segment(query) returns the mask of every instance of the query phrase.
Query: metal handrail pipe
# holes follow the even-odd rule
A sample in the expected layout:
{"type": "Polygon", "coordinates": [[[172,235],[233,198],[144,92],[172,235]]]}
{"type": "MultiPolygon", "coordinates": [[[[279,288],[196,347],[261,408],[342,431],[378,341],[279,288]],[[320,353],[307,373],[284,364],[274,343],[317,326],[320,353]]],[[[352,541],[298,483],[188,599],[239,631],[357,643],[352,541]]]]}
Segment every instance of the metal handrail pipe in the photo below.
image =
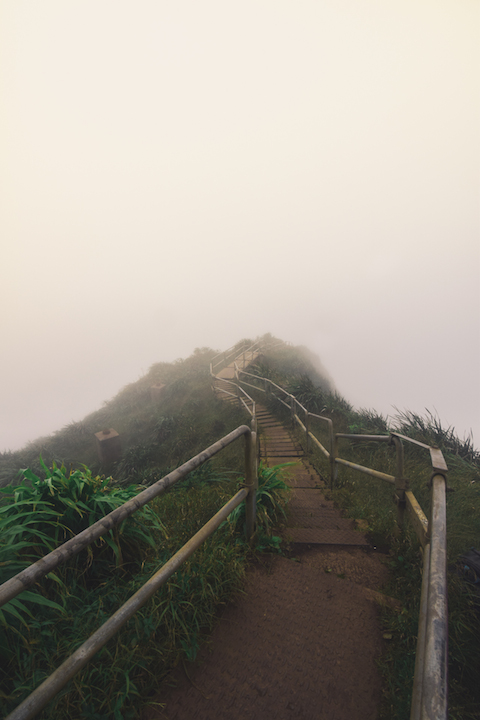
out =
{"type": "Polygon", "coordinates": [[[448,468],[444,459],[443,454],[439,448],[431,446],[403,435],[396,432],[391,432],[391,435],[402,439],[410,443],[414,444],[427,450],[430,452],[431,460],[434,471],[438,471],[440,474],[448,472],[448,468]]]}
{"type": "Polygon", "coordinates": [[[292,395],[292,397],[297,406],[303,410],[305,414],[308,414],[308,410],[298,401],[296,397],[292,395]]]}
{"type": "Polygon", "coordinates": [[[330,418],[313,413],[309,413],[310,416],[323,421],[328,424],[329,439],[330,451],[327,451],[319,441],[315,437],[315,440],[330,462],[330,485],[332,489],[334,481],[336,469],[335,465],[336,445],[338,445],[335,440],[333,426],[333,422],[330,418]]]}
{"type": "Polygon", "coordinates": [[[264,393],[266,392],[265,390],[257,386],[252,385],[252,384],[240,379],[239,378],[239,382],[243,383],[243,384],[256,390],[264,393]]]}
{"type": "MultiPolygon", "coordinates": [[[[226,383],[232,385],[237,391],[239,390],[249,399],[253,401],[252,399],[244,389],[232,380],[231,380],[227,378],[217,378],[217,376],[213,376],[215,377],[223,383],[226,383]]],[[[217,388],[220,389],[222,388],[217,388]]]]}
{"type": "Polygon", "coordinates": [[[152,500],[161,494],[168,488],[194,470],[243,435],[247,435],[247,443],[252,429],[243,424],[197,455],[104,517],[10,579],[0,586],[0,607],[31,586],[41,578],[72,557],[152,500]]]}
{"type": "Polygon", "coordinates": [[[336,456],[335,463],[344,465],[364,473],[383,480],[395,485],[395,477],[391,475],[362,466],[340,458],[336,456]]]}
{"type": "Polygon", "coordinates": [[[296,413],[294,413],[294,418],[301,427],[303,431],[307,434],[307,430],[305,426],[296,413]]]}
{"type": "Polygon", "coordinates": [[[256,432],[252,431],[249,442],[245,442],[245,486],[250,490],[245,502],[245,515],[246,535],[249,542],[253,540],[255,529],[256,508],[258,484],[258,476],[256,460],[256,445],[257,439],[256,432]]]}
{"type": "Polygon", "coordinates": [[[428,542],[429,527],[428,526],[428,520],[412,491],[407,490],[405,493],[406,505],[410,515],[410,519],[415,530],[417,536],[423,548],[425,548],[428,542]]]}
{"type": "Polygon", "coordinates": [[[242,398],[238,398],[245,408],[249,414],[253,417],[254,413],[248,406],[244,399],[242,398]]]}
{"type": "MultiPolygon", "coordinates": [[[[299,405],[300,408],[306,413],[308,412],[301,403],[297,400],[293,394],[289,393],[283,388],[268,378],[264,378],[247,372],[239,368],[239,372],[246,374],[254,378],[268,383],[279,390],[292,401],[292,400],[299,405]]],[[[273,396],[283,404],[290,409],[291,405],[286,403],[278,397],[273,396]]],[[[255,386],[248,385],[253,388],[257,390],[265,391],[260,389],[255,386]]],[[[240,380],[240,381],[247,385],[249,384],[244,381],[240,380]]]]}
{"type": "Polygon", "coordinates": [[[261,380],[265,383],[265,380],[271,385],[279,390],[286,395],[291,398],[294,398],[294,396],[286,391],[285,389],[278,385],[273,381],[268,378],[264,378],[248,372],[244,370],[240,370],[240,373],[241,372],[257,379],[261,380]]]}
{"type": "Polygon", "coordinates": [[[336,437],[339,438],[360,440],[381,441],[391,441],[391,435],[376,435],[354,434],[336,433],[336,437]]]}
{"type": "Polygon", "coordinates": [[[215,357],[220,357],[220,358],[215,364],[212,360],[212,364],[213,368],[217,368],[223,364],[227,364],[228,360],[236,355],[236,351],[231,353],[230,354],[228,350],[227,352],[219,354],[219,355],[215,357]]]}
{"type": "Polygon", "coordinates": [[[426,444],[409,437],[394,431],[391,431],[390,434],[395,436],[412,444],[414,444],[425,449],[430,450],[430,446],[426,444]]]}
{"type": "Polygon", "coordinates": [[[218,392],[221,392],[235,398],[235,399],[237,398],[237,394],[229,391],[223,388],[219,387],[220,388],[216,388],[218,392]]]}
{"type": "Polygon", "coordinates": [[[396,451],[396,460],[395,483],[396,492],[395,497],[397,509],[397,522],[398,528],[403,528],[405,510],[406,506],[406,499],[405,495],[408,484],[408,480],[404,476],[404,450],[402,440],[395,436],[391,436],[391,441],[394,446],[396,451]]]}
{"type": "Polygon", "coordinates": [[[421,720],[421,709],[425,653],[428,592],[430,568],[430,544],[427,544],[424,549],[423,558],[423,569],[421,591],[417,637],[415,665],[412,694],[410,720],[421,720]]]}
{"type": "Polygon", "coordinates": [[[333,426],[333,422],[330,418],[313,413],[309,412],[309,414],[310,416],[324,421],[328,423],[333,426]]]}
{"type": "Polygon", "coordinates": [[[239,346],[233,346],[225,351],[217,354],[212,359],[210,363],[211,368],[217,367],[227,360],[228,358],[236,356],[246,351],[245,345],[243,344],[239,346]],[[216,362],[214,362],[218,359],[216,358],[221,358],[216,362]]]}
{"type": "MultiPolygon", "coordinates": [[[[234,345],[233,345],[225,351],[218,353],[212,358],[212,362],[216,360],[217,358],[222,357],[222,358],[226,357],[228,353],[233,354],[231,353],[236,352],[240,349],[238,348],[243,348],[245,347],[245,343],[238,343],[234,345]]],[[[244,350],[240,350],[241,353],[244,350]]]]}
{"type": "Polygon", "coordinates": [[[268,382],[274,387],[275,387],[285,394],[283,395],[291,399],[295,399],[293,395],[269,379],[268,378],[268,382]]]}
{"type": "MultiPolygon", "coordinates": [[[[242,392],[245,397],[251,402],[253,407],[255,407],[255,402],[247,392],[237,384],[227,379],[221,378],[221,381],[227,383],[231,384],[236,390],[236,392],[231,392],[221,387],[216,388],[218,391],[240,400],[243,401],[238,395],[238,391],[242,392]]],[[[248,411],[253,414],[249,409],[248,411]]]]}
{"type": "Polygon", "coordinates": [[[316,437],[312,432],[308,432],[310,438],[318,447],[324,454],[327,458],[330,458],[330,453],[322,444],[316,437]]]}
{"type": "Polygon", "coordinates": [[[429,587],[428,595],[425,652],[423,683],[421,720],[447,720],[448,709],[447,704],[448,639],[447,567],[446,534],[446,479],[442,474],[435,474],[432,479],[431,528],[429,587]]]}
{"type": "Polygon", "coordinates": [[[243,369],[239,369],[239,373],[240,372],[251,377],[252,377],[263,380],[268,380],[268,378],[264,378],[260,376],[253,374],[243,369]]]}
{"type": "Polygon", "coordinates": [[[4,720],[29,720],[41,711],[48,703],[89,661],[113,636],[155,593],[211,534],[215,531],[228,516],[249,494],[248,488],[242,488],[159,570],[84,643],[48,678],[4,720]]]}
{"type": "Polygon", "coordinates": [[[279,390],[285,395],[288,397],[292,397],[290,393],[288,393],[285,389],[278,385],[273,381],[268,378],[267,379],[268,383],[279,390]]]}

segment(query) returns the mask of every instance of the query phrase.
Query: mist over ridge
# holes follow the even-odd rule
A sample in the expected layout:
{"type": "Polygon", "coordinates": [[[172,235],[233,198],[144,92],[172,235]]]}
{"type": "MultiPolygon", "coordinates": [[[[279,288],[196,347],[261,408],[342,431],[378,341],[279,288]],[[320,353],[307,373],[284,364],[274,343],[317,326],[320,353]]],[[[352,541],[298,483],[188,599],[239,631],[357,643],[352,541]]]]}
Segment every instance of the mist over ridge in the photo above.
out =
{"type": "Polygon", "coordinates": [[[271,333],[317,354],[341,394],[353,405],[392,415],[395,407],[423,414],[426,407],[459,433],[480,437],[480,215],[480,5],[469,0],[381,0],[288,3],[259,0],[233,5],[212,0],[171,3],[81,2],[3,0],[0,11],[0,81],[5,102],[4,151],[0,174],[3,202],[0,226],[3,271],[0,286],[0,449],[15,448],[85,416],[157,362],[189,357],[196,347],[227,348],[243,337],[271,333]]]}
{"type": "MultiPolygon", "coordinates": [[[[50,431],[29,439],[26,445],[14,449],[13,453],[36,448],[39,453],[45,443],[77,427],[81,427],[102,413],[102,408],[108,408],[115,404],[117,400],[131,393],[136,394],[138,388],[148,389],[157,373],[167,373],[164,377],[168,377],[175,367],[179,368],[192,362],[198,367],[202,366],[205,374],[208,370],[208,362],[219,352],[224,352],[227,347],[220,350],[201,345],[185,358],[178,357],[172,360],[155,362],[135,380],[126,383],[112,393],[110,398],[98,404],[93,411],[91,406],[83,416],[75,420],[71,418],[50,431]]],[[[326,368],[319,355],[304,345],[297,346],[290,342],[286,342],[268,333],[262,336],[266,342],[278,342],[290,351],[296,359],[290,369],[299,379],[304,378],[310,382],[312,387],[328,394],[335,394],[354,410],[365,410],[384,415],[385,419],[398,420],[402,413],[402,408],[392,408],[392,412],[385,413],[370,405],[366,405],[354,407],[338,389],[334,380],[326,368]]],[[[455,428],[445,423],[438,413],[427,408],[422,411],[408,409],[404,412],[425,417],[427,422],[431,419],[439,421],[445,429],[455,432],[455,428]]],[[[5,455],[12,453],[11,449],[5,449],[5,455]]],[[[251,341],[257,342],[262,338],[258,336],[251,341]]],[[[97,420],[98,430],[100,430],[100,420],[97,420]]],[[[232,347],[240,342],[237,337],[237,342],[232,344],[232,347]]],[[[145,398],[143,402],[149,402],[145,398]]],[[[460,434],[456,433],[460,439],[460,434]]]]}

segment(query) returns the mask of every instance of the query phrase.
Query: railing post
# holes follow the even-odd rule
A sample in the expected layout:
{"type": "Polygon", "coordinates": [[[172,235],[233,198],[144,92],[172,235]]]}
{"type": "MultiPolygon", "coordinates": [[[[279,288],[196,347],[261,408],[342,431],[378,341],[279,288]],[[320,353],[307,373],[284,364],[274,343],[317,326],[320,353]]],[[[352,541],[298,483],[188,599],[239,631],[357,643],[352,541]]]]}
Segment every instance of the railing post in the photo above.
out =
{"type": "Polygon", "coordinates": [[[397,525],[400,530],[403,530],[404,516],[406,505],[405,491],[407,490],[407,481],[404,477],[404,449],[401,439],[393,435],[391,438],[396,450],[396,461],[395,484],[396,493],[395,497],[397,508],[397,525]]]}
{"type": "Polygon", "coordinates": [[[329,429],[329,451],[330,455],[329,459],[330,465],[330,486],[332,490],[334,482],[336,479],[336,466],[335,459],[337,456],[337,449],[334,437],[333,427],[333,423],[331,418],[328,423],[329,429]]]}
{"type": "Polygon", "coordinates": [[[307,410],[306,412],[305,418],[306,438],[306,449],[307,455],[309,452],[310,443],[309,430],[309,414],[307,410]]]}
{"type": "Polygon", "coordinates": [[[424,547],[423,558],[423,566],[421,592],[415,661],[410,720],[421,720],[421,712],[425,658],[427,611],[429,583],[430,567],[430,542],[424,547]]]}
{"type": "Polygon", "coordinates": [[[295,399],[292,395],[291,398],[291,418],[292,430],[295,426],[295,422],[294,418],[295,412],[295,399]]]}
{"type": "Polygon", "coordinates": [[[447,582],[446,519],[446,479],[444,475],[436,473],[432,478],[431,520],[430,525],[431,537],[429,587],[427,605],[427,617],[421,719],[426,720],[447,720],[448,711],[447,702],[448,635],[447,582]]]}
{"type": "Polygon", "coordinates": [[[338,476],[338,465],[335,461],[338,456],[338,438],[336,433],[333,437],[333,423],[331,429],[331,451],[330,455],[331,465],[331,490],[336,483],[338,476]]]}
{"type": "Polygon", "coordinates": [[[245,435],[245,486],[250,490],[245,500],[246,520],[246,538],[248,542],[252,541],[255,533],[256,511],[256,493],[258,486],[258,478],[256,456],[256,432],[251,432],[245,435]]]}

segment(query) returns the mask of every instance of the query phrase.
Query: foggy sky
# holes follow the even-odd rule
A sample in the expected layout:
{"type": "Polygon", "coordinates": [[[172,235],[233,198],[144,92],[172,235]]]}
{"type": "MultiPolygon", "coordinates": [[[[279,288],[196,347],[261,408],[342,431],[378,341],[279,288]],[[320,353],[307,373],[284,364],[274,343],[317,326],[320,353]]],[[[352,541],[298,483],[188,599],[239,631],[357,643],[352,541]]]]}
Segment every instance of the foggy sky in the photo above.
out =
{"type": "Polygon", "coordinates": [[[241,4],[223,0],[114,0],[3,0],[0,6],[0,91],[2,100],[1,237],[0,449],[13,448],[83,417],[147,371],[151,363],[189,356],[197,345],[225,349],[240,339],[268,332],[317,352],[342,394],[355,405],[394,415],[394,406],[422,413],[427,406],[462,435],[472,427],[477,446],[480,435],[480,217],[479,4],[474,0],[244,0],[241,4]]]}

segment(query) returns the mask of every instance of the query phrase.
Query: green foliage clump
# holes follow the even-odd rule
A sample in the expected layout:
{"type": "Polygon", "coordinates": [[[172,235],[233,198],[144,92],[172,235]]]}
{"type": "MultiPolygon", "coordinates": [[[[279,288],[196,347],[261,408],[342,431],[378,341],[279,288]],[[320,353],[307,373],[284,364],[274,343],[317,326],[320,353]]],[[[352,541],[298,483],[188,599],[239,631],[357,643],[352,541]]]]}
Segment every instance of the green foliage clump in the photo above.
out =
{"type": "MultiPolygon", "coordinates": [[[[20,485],[0,489],[0,582],[4,582],[27,566],[75,535],[79,533],[136,495],[139,489],[132,487],[124,489],[111,487],[111,479],[93,475],[88,468],[68,472],[64,466],[48,468],[40,457],[40,464],[44,470],[45,477],[41,478],[28,469],[23,470],[23,479],[20,485]]],[[[153,530],[163,535],[163,526],[151,509],[146,506],[133,517],[125,520],[96,541],[72,561],[77,568],[90,567],[93,561],[101,558],[108,563],[114,560],[117,566],[125,567],[128,562],[133,562],[138,551],[145,543],[154,547],[156,540],[153,530]]],[[[27,591],[0,608],[0,624],[7,626],[6,612],[23,625],[31,614],[24,602],[46,605],[62,609],[57,603],[53,604],[43,595],[27,591]]],[[[62,585],[57,575],[50,573],[49,579],[62,585]]]]}
{"type": "MultiPolygon", "coordinates": [[[[272,534],[273,529],[286,519],[285,507],[287,502],[290,489],[282,477],[284,470],[290,463],[280,464],[268,468],[262,461],[258,469],[258,487],[256,495],[256,549],[264,552],[268,550],[280,551],[281,538],[272,534]]],[[[245,526],[245,504],[241,503],[229,516],[227,521],[232,531],[244,534],[245,526]]]]}

